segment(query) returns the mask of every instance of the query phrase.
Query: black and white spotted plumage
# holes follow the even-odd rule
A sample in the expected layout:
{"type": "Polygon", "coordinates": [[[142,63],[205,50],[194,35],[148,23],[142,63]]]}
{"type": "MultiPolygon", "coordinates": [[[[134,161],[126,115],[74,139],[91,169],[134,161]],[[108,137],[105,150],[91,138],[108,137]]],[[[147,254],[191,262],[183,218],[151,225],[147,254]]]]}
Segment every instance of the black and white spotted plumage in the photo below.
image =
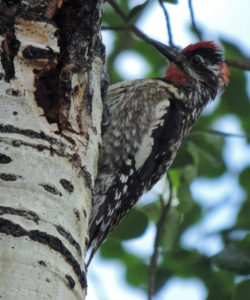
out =
{"type": "Polygon", "coordinates": [[[89,229],[90,244],[92,248],[90,260],[109,232],[119,223],[122,218],[134,205],[142,194],[155,184],[170,166],[183,139],[187,134],[209,100],[214,98],[227,82],[227,70],[220,50],[213,42],[202,42],[189,46],[180,52],[174,51],[174,58],[165,54],[170,60],[170,64],[167,70],[165,78],[147,79],[136,80],[118,83],[109,87],[107,98],[107,106],[108,124],[104,130],[103,137],[103,146],[100,154],[98,175],[96,181],[93,198],[93,206],[89,229]]]}

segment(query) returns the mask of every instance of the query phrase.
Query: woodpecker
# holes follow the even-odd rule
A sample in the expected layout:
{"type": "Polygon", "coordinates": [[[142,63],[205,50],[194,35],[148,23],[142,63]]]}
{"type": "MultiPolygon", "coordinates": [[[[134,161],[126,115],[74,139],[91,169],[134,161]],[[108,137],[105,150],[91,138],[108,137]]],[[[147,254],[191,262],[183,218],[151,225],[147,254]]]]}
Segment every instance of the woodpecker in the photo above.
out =
{"type": "Polygon", "coordinates": [[[98,172],[93,195],[93,206],[89,226],[89,245],[92,249],[88,263],[89,264],[93,256],[110,231],[114,229],[127,212],[133,207],[143,193],[151,189],[154,185],[170,167],[182,142],[208,102],[215,99],[216,95],[220,93],[228,82],[229,71],[225,63],[220,46],[211,41],[204,41],[189,45],[181,51],[177,49],[152,40],[152,44],[170,61],[164,78],[142,79],[117,83],[110,86],[107,95],[107,109],[108,121],[105,126],[102,139],[103,143],[100,155],[98,172]]]}

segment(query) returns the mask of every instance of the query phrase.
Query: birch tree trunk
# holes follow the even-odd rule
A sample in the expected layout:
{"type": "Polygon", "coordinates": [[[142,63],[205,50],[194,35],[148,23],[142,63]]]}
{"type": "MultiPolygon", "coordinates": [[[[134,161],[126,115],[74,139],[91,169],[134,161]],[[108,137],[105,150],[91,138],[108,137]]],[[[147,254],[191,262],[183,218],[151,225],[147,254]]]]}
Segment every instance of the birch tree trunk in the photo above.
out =
{"type": "Polygon", "coordinates": [[[1,58],[0,79],[0,299],[84,299],[86,287],[85,266],[84,261],[86,249],[87,227],[91,206],[91,196],[97,169],[98,151],[101,142],[100,135],[100,126],[102,111],[100,88],[100,81],[104,58],[104,49],[100,37],[100,26],[101,0],[30,0],[8,1],[0,0],[0,52],[1,58]]]}

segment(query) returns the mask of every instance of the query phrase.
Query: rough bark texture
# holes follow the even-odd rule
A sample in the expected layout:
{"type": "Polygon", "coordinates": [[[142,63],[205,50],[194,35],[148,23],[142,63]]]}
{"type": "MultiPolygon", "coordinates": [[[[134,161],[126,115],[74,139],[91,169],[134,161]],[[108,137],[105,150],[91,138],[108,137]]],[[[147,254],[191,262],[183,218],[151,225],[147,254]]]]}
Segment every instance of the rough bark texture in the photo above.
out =
{"type": "Polygon", "coordinates": [[[87,227],[91,206],[91,196],[97,169],[98,151],[101,142],[100,135],[100,125],[102,110],[100,90],[100,81],[104,57],[104,50],[99,33],[100,27],[101,0],[73,0],[69,1],[57,0],[28,0],[18,1],[0,0],[0,171],[0,298],[7,299],[83,299],[86,291],[86,283],[84,259],[86,249],[87,227]]]}

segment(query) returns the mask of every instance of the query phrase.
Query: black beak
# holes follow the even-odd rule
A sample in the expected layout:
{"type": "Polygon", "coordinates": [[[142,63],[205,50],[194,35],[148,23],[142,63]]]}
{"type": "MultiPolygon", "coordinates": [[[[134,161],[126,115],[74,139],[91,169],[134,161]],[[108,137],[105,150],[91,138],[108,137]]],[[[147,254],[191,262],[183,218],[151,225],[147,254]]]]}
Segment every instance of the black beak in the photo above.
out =
{"type": "Polygon", "coordinates": [[[173,62],[177,64],[177,66],[180,62],[180,58],[179,51],[178,49],[174,47],[170,47],[162,43],[151,39],[150,41],[153,46],[171,62],[173,62]]]}

